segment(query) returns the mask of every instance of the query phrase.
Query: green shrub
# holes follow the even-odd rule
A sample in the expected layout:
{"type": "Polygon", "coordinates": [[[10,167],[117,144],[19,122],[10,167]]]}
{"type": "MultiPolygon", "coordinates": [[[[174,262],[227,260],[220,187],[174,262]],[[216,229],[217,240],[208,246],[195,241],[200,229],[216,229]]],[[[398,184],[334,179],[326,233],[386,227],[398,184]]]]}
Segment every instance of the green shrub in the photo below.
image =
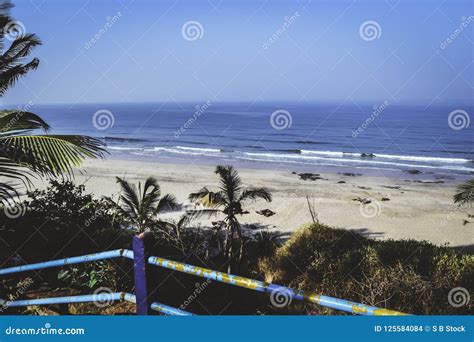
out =
{"type": "MultiPolygon", "coordinates": [[[[457,252],[451,248],[435,246],[427,242],[420,242],[412,240],[395,240],[379,241],[369,239],[355,232],[341,229],[335,229],[319,224],[314,224],[300,229],[271,257],[262,259],[259,264],[259,269],[267,281],[311,292],[318,293],[413,314],[466,314],[470,312],[470,304],[457,308],[448,304],[448,293],[453,287],[464,287],[472,294],[474,287],[474,256],[457,252]]],[[[329,311],[308,304],[305,309],[320,313],[329,311]]]]}
{"type": "Polygon", "coordinates": [[[84,185],[75,186],[71,181],[64,181],[60,182],[52,180],[47,188],[43,190],[35,190],[27,194],[27,198],[22,205],[25,210],[24,214],[15,218],[7,217],[2,209],[0,220],[0,257],[7,261],[15,253],[20,256],[22,262],[55,259],[71,256],[85,254],[118,248],[123,242],[131,240],[130,234],[125,230],[121,228],[110,212],[108,203],[101,199],[95,199],[89,194],[85,194],[84,185]]]}

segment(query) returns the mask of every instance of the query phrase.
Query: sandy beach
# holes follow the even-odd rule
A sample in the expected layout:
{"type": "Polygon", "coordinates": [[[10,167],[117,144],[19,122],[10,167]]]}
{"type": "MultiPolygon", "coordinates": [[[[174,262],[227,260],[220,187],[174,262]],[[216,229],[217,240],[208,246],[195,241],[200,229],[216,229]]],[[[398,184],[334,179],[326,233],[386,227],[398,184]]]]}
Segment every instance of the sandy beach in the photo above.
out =
{"type": "MultiPolygon", "coordinates": [[[[320,174],[321,179],[313,180],[302,180],[299,175],[284,171],[245,169],[238,169],[245,186],[268,187],[273,195],[273,201],[269,203],[262,201],[249,203],[247,207],[250,213],[241,218],[242,223],[290,233],[311,220],[306,197],[313,203],[321,222],[332,226],[359,231],[371,237],[379,239],[407,239],[426,240],[439,245],[447,244],[453,247],[470,247],[474,244],[473,223],[462,224],[472,210],[466,207],[458,209],[453,203],[452,198],[457,182],[453,181],[445,183],[419,183],[381,177],[353,176],[338,174],[320,174]],[[268,218],[255,212],[264,209],[270,209],[276,214],[268,218]],[[365,200],[372,201],[366,204],[361,204],[365,200]]],[[[75,182],[86,186],[86,192],[92,193],[97,197],[104,195],[110,196],[118,194],[119,188],[115,181],[115,176],[121,176],[132,182],[143,181],[149,176],[157,177],[163,193],[172,193],[184,207],[191,207],[187,198],[190,192],[194,192],[205,186],[215,190],[219,183],[212,166],[204,166],[138,162],[109,159],[105,161],[87,160],[81,174],[76,173],[75,182]]],[[[169,219],[178,218],[184,211],[165,214],[169,219]]],[[[205,226],[218,218],[213,218],[200,223],[205,226]]],[[[36,186],[45,187],[45,182],[36,186]]]]}

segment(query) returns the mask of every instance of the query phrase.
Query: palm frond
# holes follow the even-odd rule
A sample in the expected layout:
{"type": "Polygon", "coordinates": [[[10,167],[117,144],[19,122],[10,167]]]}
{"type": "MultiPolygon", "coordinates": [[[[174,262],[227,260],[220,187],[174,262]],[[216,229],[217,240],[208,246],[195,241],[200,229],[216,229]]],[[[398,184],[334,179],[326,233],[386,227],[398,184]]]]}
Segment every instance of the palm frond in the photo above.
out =
{"type": "Polygon", "coordinates": [[[15,65],[4,71],[0,72],[0,96],[3,96],[8,89],[8,88],[12,86],[17,82],[19,78],[27,74],[30,70],[34,70],[38,67],[39,63],[39,59],[35,58],[33,60],[25,64],[21,64],[15,65]]]}
{"type": "Polygon", "coordinates": [[[137,191],[136,186],[123,179],[119,177],[116,177],[116,182],[120,185],[122,192],[120,196],[120,200],[121,200],[125,203],[127,208],[124,210],[132,214],[137,215],[140,204],[137,191]]]}
{"type": "Polygon", "coordinates": [[[35,47],[41,45],[41,40],[33,34],[26,34],[16,38],[10,46],[4,53],[0,55],[0,73],[4,74],[3,73],[16,66],[21,65],[21,63],[35,47]]]}
{"type": "Polygon", "coordinates": [[[7,111],[0,111],[0,136],[6,136],[14,134],[23,133],[27,131],[38,129],[42,129],[45,131],[49,130],[50,127],[42,118],[35,114],[30,112],[9,110],[7,111]]]}
{"type": "Polygon", "coordinates": [[[102,158],[106,152],[101,141],[89,137],[76,135],[43,135],[39,136],[21,135],[20,136],[0,137],[0,156],[7,158],[16,163],[20,166],[28,168],[43,175],[57,176],[66,173],[71,176],[73,168],[81,165],[86,157],[95,158],[102,158]]]}
{"type": "Polygon", "coordinates": [[[195,193],[191,193],[188,198],[192,202],[198,203],[210,208],[213,208],[225,205],[228,203],[227,199],[225,195],[222,191],[218,192],[211,192],[208,188],[204,187],[195,193]]]}
{"type": "Polygon", "coordinates": [[[272,196],[270,192],[265,188],[261,187],[262,188],[249,188],[244,190],[241,195],[239,199],[241,201],[251,199],[249,200],[254,200],[260,198],[266,200],[267,202],[271,202],[272,200],[272,196]]]}
{"type": "Polygon", "coordinates": [[[454,196],[454,203],[461,205],[465,204],[469,202],[474,202],[474,179],[471,179],[460,185],[457,188],[458,194],[457,192],[454,196]]]}
{"type": "Polygon", "coordinates": [[[19,197],[18,193],[14,187],[6,183],[0,182],[0,201],[3,205],[7,205],[19,197]]]}
{"type": "Polygon", "coordinates": [[[220,176],[220,190],[226,193],[228,201],[231,202],[235,201],[241,189],[242,182],[239,176],[237,171],[231,166],[220,166],[220,165],[216,167],[215,173],[220,176]]]}
{"type": "Polygon", "coordinates": [[[155,211],[157,214],[163,212],[163,211],[172,210],[176,209],[178,205],[176,198],[173,195],[169,194],[165,194],[159,201],[155,211]]]}
{"type": "Polygon", "coordinates": [[[221,213],[222,213],[222,211],[218,209],[202,209],[198,210],[190,210],[185,213],[180,219],[178,224],[180,227],[189,224],[192,220],[197,219],[204,217],[210,217],[215,216],[221,213]]]}
{"type": "Polygon", "coordinates": [[[140,211],[142,215],[147,215],[151,214],[155,212],[155,205],[159,200],[161,194],[161,190],[156,179],[152,177],[148,177],[144,184],[143,192],[141,188],[141,183],[139,183],[139,196],[141,193],[140,211]]]}
{"type": "Polygon", "coordinates": [[[4,49],[4,37],[7,33],[5,29],[7,24],[12,21],[12,19],[9,14],[10,14],[10,9],[15,5],[11,4],[10,0],[2,0],[4,1],[0,1],[0,49],[4,49]]]}

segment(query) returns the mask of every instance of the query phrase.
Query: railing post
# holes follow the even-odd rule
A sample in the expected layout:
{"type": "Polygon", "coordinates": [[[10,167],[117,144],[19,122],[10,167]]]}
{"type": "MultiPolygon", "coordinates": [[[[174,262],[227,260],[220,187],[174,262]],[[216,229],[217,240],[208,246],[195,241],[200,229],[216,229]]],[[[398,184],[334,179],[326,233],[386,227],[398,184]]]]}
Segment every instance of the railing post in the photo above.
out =
{"type": "Polygon", "coordinates": [[[148,253],[146,247],[145,234],[143,233],[133,237],[134,266],[134,282],[135,286],[136,306],[136,315],[148,315],[151,309],[150,307],[151,303],[149,296],[147,276],[147,264],[148,253]]]}

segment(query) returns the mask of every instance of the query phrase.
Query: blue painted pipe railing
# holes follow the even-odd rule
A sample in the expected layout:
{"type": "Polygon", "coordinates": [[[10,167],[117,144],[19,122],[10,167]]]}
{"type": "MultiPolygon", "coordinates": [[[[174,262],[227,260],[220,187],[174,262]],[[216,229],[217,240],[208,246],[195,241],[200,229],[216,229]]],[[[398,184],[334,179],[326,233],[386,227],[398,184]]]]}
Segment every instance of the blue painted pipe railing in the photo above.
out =
{"type": "MultiPolygon", "coordinates": [[[[4,275],[14,273],[37,270],[46,268],[70,265],[95,261],[110,259],[116,258],[124,256],[125,250],[121,249],[119,250],[115,250],[74,257],[44,262],[1,269],[0,270],[0,275],[4,275]]],[[[133,251],[129,251],[133,255],[133,251]]]]}
{"type": "Polygon", "coordinates": [[[150,264],[212,280],[261,292],[269,293],[273,302],[277,305],[283,304],[282,306],[288,305],[294,300],[298,300],[310,302],[321,306],[361,315],[407,315],[400,312],[366,305],[333,297],[316,294],[310,294],[297,290],[282,286],[238,276],[178,262],[153,256],[147,260],[150,264]]]}
{"type": "MultiPolygon", "coordinates": [[[[32,306],[45,305],[66,304],[77,303],[96,302],[102,303],[107,302],[124,301],[136,304],[136,298],[133,294],[122,292],[118,292],[116,293],[101,293],[90,295],[67,296],[61,297],[44,298],[23,300],[9,301],[0,300],[0,307],[13,307],[32,306]]],[[[155,302],[151,304],[151,309],[162,313],[166,315],[170,315],[189,316],[193,314],[161,303],[155,302]]]]}
{"type": "MultiPolygon", "coordinates": [[[[282,286],[251,279],[191,265],[157,257],[152,256],[147,259],[149,264],[197,276],[208,279],[265,293],[269,293],[273,301],[277,303],[285,303],[289,304],[293,300],[301,300],[316,304],[330,308],[361,315],[405,315],[404,313],[376,307],[328,296],[316,294],[310,294],[297,290],[282,286]]],[[[105,252],[27,265],[7,268],[0,270],[0,275],[29,271],[53,267],[124,257],[133,260],[134,258],[134,252],[129,250],[122,249],[105,252]]],[[[191,315],[190,313],[158,303],[151,303],[151,309],[167,314],[178,315],[191,315]]],[[[88,295],[84,296],[65,297],[28,300],[23,302],[30,302],[43,303],[40,301],[57,300],[64,300],[74,298],[78,301],[81,297],[86,301],[91,301],[85,299],[95,295],[88,295]]],[[[136,303],[136,299],[135,295],[128,294],[120,293],[108,294],[114,298],[123,294],[127,297],[123,300],[130,300],[136,303]]],[[[22,301],[15,301],[18,307],[22,301]]],[[[30,305],[40,305],[38,304],[27,304],[30,305]]]]}
{"type": "Polygon", "coordinates": [[[166,315],[181,316],[189,316],[193,315],[193,314],[186,311],[159,303],[155,302],[151,304],[151,309],[162,313],[166,315]]]}
{"type": "Polygon", "coordinates": [[[8,301],[0,300],[0,306],[14,307],[41,305],[68,304],[73,303],[96,302],[103,302],[126,301],[135,303],[135,296],[131,294],[123,292],[118,292],[116,293],[101,293],[89,295],[68,296],[60,297],[45,298],[22,300],[8,301]]]}

